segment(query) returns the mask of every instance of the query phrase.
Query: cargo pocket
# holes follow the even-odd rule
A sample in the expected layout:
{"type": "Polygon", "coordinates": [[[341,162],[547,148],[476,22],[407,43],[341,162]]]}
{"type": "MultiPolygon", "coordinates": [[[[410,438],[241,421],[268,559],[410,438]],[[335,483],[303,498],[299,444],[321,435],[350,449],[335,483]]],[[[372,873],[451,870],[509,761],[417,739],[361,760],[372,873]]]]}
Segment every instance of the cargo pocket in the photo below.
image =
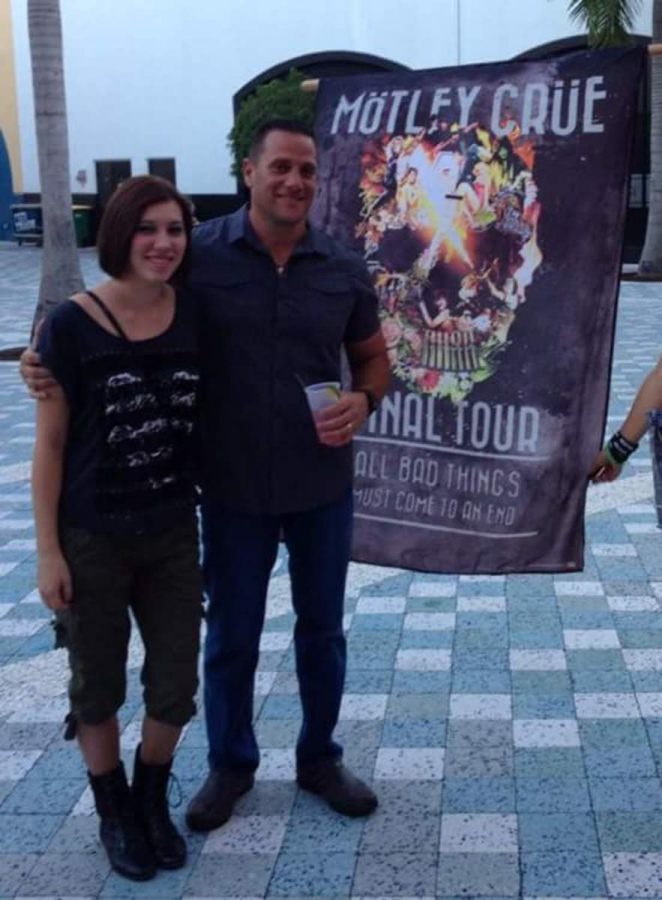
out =
{"type": "Polygon", "coordinates": [[[61,619],[56,616],[50,623],[54,633],[54,649],[68,649],[69,645],[68,634],[68,630],[66,624],[61,619]]]}
{"type": "Polygon", "coordinates": [[[64,734],[63,736],[65,741],[71,741],[76,737],[77,729],[77,719],[72,710],[65,716],[64,723],[64,734]]]}

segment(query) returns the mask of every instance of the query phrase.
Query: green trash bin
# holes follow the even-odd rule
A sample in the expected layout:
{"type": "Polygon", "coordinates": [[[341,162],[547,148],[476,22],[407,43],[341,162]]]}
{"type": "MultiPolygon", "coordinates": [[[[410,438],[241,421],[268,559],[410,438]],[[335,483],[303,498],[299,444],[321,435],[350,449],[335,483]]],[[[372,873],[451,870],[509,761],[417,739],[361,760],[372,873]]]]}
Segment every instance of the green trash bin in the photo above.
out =
{"type": "Polygon", "coordinates": [[[72,209],[76,241],[78,247],[89,246],[92,242],[92,219],[93,207],[84,205],[73,205],[72,209]]]}

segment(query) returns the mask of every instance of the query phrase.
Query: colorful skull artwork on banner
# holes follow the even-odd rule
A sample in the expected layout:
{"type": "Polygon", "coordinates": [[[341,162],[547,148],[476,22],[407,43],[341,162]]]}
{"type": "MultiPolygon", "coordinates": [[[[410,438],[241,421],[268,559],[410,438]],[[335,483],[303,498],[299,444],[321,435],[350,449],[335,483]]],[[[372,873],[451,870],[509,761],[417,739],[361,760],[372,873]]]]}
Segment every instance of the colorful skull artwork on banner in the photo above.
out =
{"type": "Polygon", "coordinates": [[[583,564],[583,516],[588,466],[600,443],[604,423],[619,276],[630,150],[643,55],[642,49],[576,53],[548,60],[322,80],[315,128],[320,149],[321,188],[315,210],[315,222],[362,255],[373,279],[393,377],[390,393],[355,441],[355,560],[439,572],[577,571],[583,564]]]}

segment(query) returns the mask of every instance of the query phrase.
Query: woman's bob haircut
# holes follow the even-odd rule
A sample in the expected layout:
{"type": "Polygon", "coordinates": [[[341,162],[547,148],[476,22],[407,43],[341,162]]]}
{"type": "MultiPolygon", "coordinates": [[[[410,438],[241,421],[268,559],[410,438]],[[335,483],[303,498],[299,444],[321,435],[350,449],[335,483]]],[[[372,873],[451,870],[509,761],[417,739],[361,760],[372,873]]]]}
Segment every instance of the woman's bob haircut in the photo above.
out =
{"type": "Polygon", "coordinates": [[[190,246],[192,226],[192,216],[189,200],[177,191],[171,183],[159,176],[143,175],[129,178],[121,183],[113,193],[104,211],[97,234],[97,249],[100,268],[113,278],[120,278],[128,273],[132,240],[148,207],[173,200],[180,208],[187,241],[186,251],[182,262],[172,277],[171,281],[181,281],[187,274],[190,262],[190,246]]]}

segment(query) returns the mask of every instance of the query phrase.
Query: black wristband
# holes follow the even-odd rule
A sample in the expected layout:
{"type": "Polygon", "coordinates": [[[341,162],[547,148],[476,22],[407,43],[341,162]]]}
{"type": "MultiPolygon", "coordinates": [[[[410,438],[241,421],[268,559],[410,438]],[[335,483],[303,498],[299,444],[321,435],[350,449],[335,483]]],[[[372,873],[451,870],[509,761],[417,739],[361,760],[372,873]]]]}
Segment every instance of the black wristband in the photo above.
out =
{"type": "Polygon", "coordinates": [[[358,388],[357,391],[364,394],[366,397],[368,409],[368,415],[371,415],[378,407],[378,402],[374,394],[370,389],[366,388],[358,388]]]}
{"type": "Polygon", "coordinates": [[[638,447],[638,443],[633,443],[623,436],[621,432],[617,431],[607,442],[607,446],[610,454],[619,465],[623,465],[627,460],[631,454],[635,452],[638,447]]]}

